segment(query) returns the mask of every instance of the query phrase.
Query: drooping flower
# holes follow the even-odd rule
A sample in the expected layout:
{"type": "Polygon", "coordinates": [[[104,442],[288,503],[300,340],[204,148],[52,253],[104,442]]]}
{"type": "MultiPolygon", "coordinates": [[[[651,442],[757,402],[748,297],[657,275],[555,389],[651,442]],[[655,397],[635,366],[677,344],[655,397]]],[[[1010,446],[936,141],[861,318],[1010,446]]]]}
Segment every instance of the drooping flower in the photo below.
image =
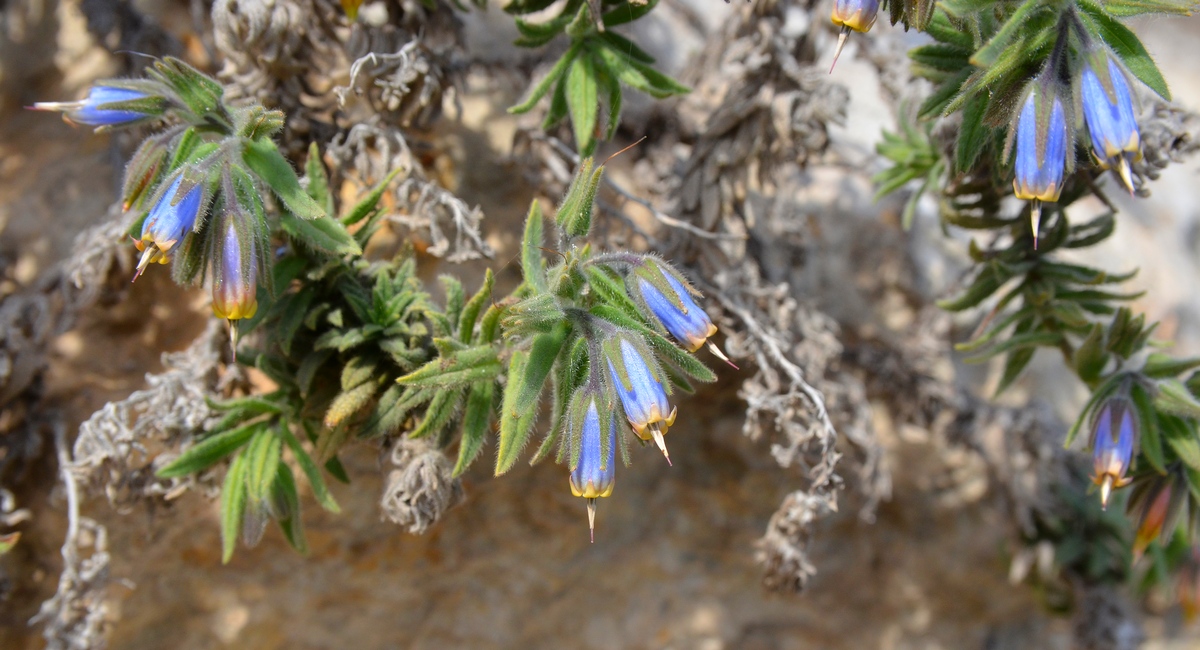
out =
{"type": "Polygon", "coordinates": [[[1071,161],[1068,157],[1068,145],[1071,141],[1068,130],[1068,117],[1062,101],[1051,85],[1034,80],[1014,125],[1013,143],[1015,147],[1013,188],[1017,198],[1031,201],[1031,217],[1035,249],[1037,245],[1041,202],[1058,200],[1062,190],[1064,168],[1070,166],[1071,161]]]}
{"type": "Polygon", "coordinates": [[[226,216],[219,254],[213,257],[212,264],[213,281],[212,290],[212,307],[216,316],[230,321],[251,318],[255,315],[257,308],[256,294],[258,265],[255,243],[251,236],[247,236],[244,243],[237,230],[234,217],[226,216]]]}
{"type": "Polygon", "coordinates": [[[141,239],[135,242],[138,250],[144,252],[138,264],[135,280],[150,263],[156,262],[164,264],[169,261],[168,253],[193,227],[200,212],[203,195],[203,184],[195,184],[184,193],[180,191],[184,178],[180,172],[162,194],[144,221],[141,239]]]}
{"type": "Polygon", "coordinates": [[[653,439],[666,458],[670,462],[663,435],[675,421],[676,411],[669,403],[666,389],[662,380],[662,372],[644,347],[635,344],[628,338],[621,336],[606,346],[606,354],[614,388],[620,400],[627,419],[636,435],[643,440],[653,439]]]}
{"type": "Polygon", "coordinates": [[[864,33],[870,30],[876,20],[879,8],[879,0],[835,0],[831,18],[834,25],[841,27],[834,58],[829,72],[832,72],[846,41],[848,35],[851,30],[864,33]]]}
{"type": "Polygon", "coordinates": [[[579,426],[580,444],[580,453],[578,462],[570,475],[569,482],[573,496],[587,498],[588,519],[593,543],[596,506],[596,499],[610,496],[613,490],[615,479],[615,451],[617,443],[617,423],[611,413],[606,414],[608,422],[606,440],[601,437],[601,418],[598,412],[595,398],[589,398],[587,402],[587,409],[579,426]]]}
{"type": "Polygon", "coordinates": [[[1138,432],[1137,424],[1133,409],[1127,400],[1118,397],[1105,400],[1094,420],[1089,443],[1093,451],[1093,481],[1100,486],[1102,508],[1106,509],[1112,489],[1124,487],[1130,483],[1130,479],[1126,476],[1137,448],[1138,432]]]}
{"type": "Polygon", "coordinates": [[[1142,159],[1140,135],[1134,112],[1132,97],[1126,77],[1117,64],[1104,53],[1086,59],[1082,70],[1080,88],[1082,110],[1092,143],[1093,153],[1099,165],[1104,169],[1115,169],[1128,191],[1133,192],[1130,163],[1142,159]]]}
{"type": "Polygon", "coordinates": [[[84,99],[73,102],[40,102],[33,105],[33,110],[62,111],[69,120],[76,123],[99,127],[123,125],[157,115],[161,111],[145,106],[134,108],[123,104],[147,99],[153,97],[141,91],[111,86],[97,85],[91,88],[84,99]]]}
{"type": "Polygon", "coordinates": [[[707,340],[718,331],[707,313],[696,304],[693,298],[695,292],[673,273],[663,269],[656,262],[647,261],[630,277],[630,284],[634,294],[640,298],[666,330],[672,335],[681,346],[689,351],[694,352],[707,343],[710,350],[727,363],[734,365],[715,344],[707,340]]]}

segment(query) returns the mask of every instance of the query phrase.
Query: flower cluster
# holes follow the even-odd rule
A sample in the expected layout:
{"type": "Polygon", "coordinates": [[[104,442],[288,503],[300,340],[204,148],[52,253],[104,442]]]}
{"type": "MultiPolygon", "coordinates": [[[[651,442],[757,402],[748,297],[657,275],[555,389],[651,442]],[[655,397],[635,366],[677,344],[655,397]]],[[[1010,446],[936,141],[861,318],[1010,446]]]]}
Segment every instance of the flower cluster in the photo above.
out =
{"type": "Polygon", "coordinates": [[[1008,148],[1012,150],[1014,179],[1013,188],[1016,197],[1030,202],[1030,216],[1035,249],[1038,241],[1042,202],[1058,202],[1064,187],[1064,172],[1072,173],[1075,162],[1076,107],[1082,115],[1090,141],[1092,155],[1101,169],[1114,169],[1123,185],[1132,193],[1133,185],[1130,163],[1141,159],[1141,144],[1131,91],[1126,73],[1109,52],[1082,29],[1062,30],[1053,52],[1039,75],[1027,84],[1024,98],[1009,130],[1008,148]],[[1078,33],[1084,50],[1079,57],[1079,70],[1072,74],[1069,68],[1069,31],[1078,33]],[[1078,100],[1074,102],[1072,88],[1064,79],[1077,79],[1078,100]]]}
{"type": "MultiPolygon", "coordinates": [[[[572,494],[588,499],[589,527],[594,530],[596,498],[609,496],[613,490],[617,423],[619,415],[623,415],[631,433],[643,442],[653,441],[671,464],[664,436],[675,422],[678,409],[670,404],[672,381],[653,351],[649,338],[668,334],[683,350],[694,352],[706,344],[715,355],[728,363],[728,359],[710,339],[717,330],[710,317],[695,301],[700,295],[675,269],[654,257],[624,254],[607,260],[624,269],[624,292],[655,331],[643,332],[590,316],[585,319],[591,359],[600,359],[604,367],[597,369],[592,363],[588,379],[576,392],[569,417],[563,425],[569,429],[567,440],[578,440],[578,456],[571,467],[570,482],[572,494]],[[619,405],[619,414],[607,404],[619,405]]],[[[605,265],[605,274],[619,275],[611,266],[605,265]]]]}
{"type": "Polygon", "coordinates": [[[151,264],[173,263],[173,276],[180,283],[211,281],[213,313],[232,322],[252,318],[256,312],[258,280],[267,268],[268,230],[262,197],[270,192],[281,198],[287,219],[319,219],[324,212],[301,188],[293,170],[269,139],[282,128],[283,114],[254,105],[234,107],[223,102],[224,87],[182,62],[168,57],[154,64],[145,79],[103,81],[92,87],[85,98],[76,102],[38,103],[32,109],[62,112],[69,121],[105,129],[160,123],[162,130],[145,138],[127,167],[121,202],[132,223],[130,234],[141,254],[133,280],[141,276],[151,264]]]}

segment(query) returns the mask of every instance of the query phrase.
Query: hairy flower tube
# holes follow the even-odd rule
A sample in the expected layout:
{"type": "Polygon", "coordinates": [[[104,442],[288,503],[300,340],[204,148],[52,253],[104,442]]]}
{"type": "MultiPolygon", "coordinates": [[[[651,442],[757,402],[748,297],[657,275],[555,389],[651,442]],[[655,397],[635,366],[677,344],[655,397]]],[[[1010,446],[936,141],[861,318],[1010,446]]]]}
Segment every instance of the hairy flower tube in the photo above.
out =
{"type": "Polygon", "coordinates": [[[1140,136],[1135,116],[1130,88],[1124,74],[1112,59],[1104,55],[1100,62],[1090,59],[1085,62],[1081,76],[1081,86],[1082,110],[1092,143],[1093,153],[1102,169],[1115,169],[1127,190],[1133,191],[1130,164],[1142,158],[1140,136]]]}
{"type": "Polygon", "coordinates": [[[73,102],[40,102],[33,105],[32,109],[63,112],[66,118],[75,123],[99,127],[123,125],[154,116],[158,111],[143,111],[120,105],[129,102],[147,99],[152,96],[136,90],[100,85],[91,88],[84,99],[73,102]]]}
{"type": "Polygon", "coordinates": [[[675,421],[677,411],[669,403],[666,390],[652,357],[647,361],[648,351],[642,350],[627,338],[619,337],[615,345],[619,345],[619,352],[610,348],[607,355],[609,367],[615,390],[620,400],[627,419],[636,435],[643,440],[653,439],[670,464],[670,460],[663,435],[675,421]]]}
{"type": "Polygon", "coordinates": [[[632,281],[636,287],[636,292],[661,324],[685,350],[694,352],[707,343],[710,350],[727,363],[733,365],[718,347],[708,339],[718,331],[706,312],[693,301],[693,291],[672,273],[663,270],[654,262],[641,267],[648,270],[635,275],[632,281]]]}
{"type": "Polygon", "coordinates": [[[1102,507],[1106,509],[1113,488],[1120,488],[1129,484],[1130,479],[1126,477],[1134,455],[1138,439],[1138,430],[1132,409],[1127,401],[1121,398],[1114,398],[1104,401],[1094,421],[1089,444],[1093,451],[1093,480],[1100,488],[1102,507]]]}
{"type": "Polygon", "coordinates": [[[831,17],[833,24],[842,28],[839,35],[834,58],[830,70],[831,74],[840,55],[851,30],[864,33],[870,30],[876,20],[879,8],[879,0],[835,0],[834,6],[831,17]]]}
{"type": "Polygon", "coordinates": [[[1021,108],[1015,124],[1014,191],[1017,198],[1031,201],[1031,218],[1035,249],[1037,245],[1041,201],[1056,202],[1061,194],[1064,168],[1071,163],[1067,158],[1067,146],[1070,141],[1067,124],[1067,117],[1061,98],[1045,85],[1035,81],[1021,108]]]}
{"type": "Polygon", "coordinates": [[[225,219],[224,230],[218,254],[212,260],[213,283],[212,288],[212,306],[215,316],[231,321],[252,318],[257,310],[257,277],[258,263],[253,239],[248,237],[244,243],[236,226],[235,219],[231,217],[225,219]]]}
{"type": "Polygon", "coordinates": [[[610,496],[613,490],[615,477],[615,457],[617,425],[614,417],[608,413],[607,440],[602,440],[600,417],[598,413],[595,398],[588,399],[588,405],[580,427],[580,455],[577,463],[570,475],[569,482],[573,496],[587,498],[589,526],[593,543],[596,506],[596,499],[610,496]]]}
{"type": "Polygon", "coordinates": [[[138,264],[134,280],[141,275],[149,264],[156,262],[164,264],[169,261],[168,252],[176,244],[192,229],[199,214],[203,195],[203,186],[197,183],[181,196],[179,191],[183,181],[183,174],[179,173],[155,204],[145,220],[140,241],[135,242],[138,250],[144,252],[138,264]]]}

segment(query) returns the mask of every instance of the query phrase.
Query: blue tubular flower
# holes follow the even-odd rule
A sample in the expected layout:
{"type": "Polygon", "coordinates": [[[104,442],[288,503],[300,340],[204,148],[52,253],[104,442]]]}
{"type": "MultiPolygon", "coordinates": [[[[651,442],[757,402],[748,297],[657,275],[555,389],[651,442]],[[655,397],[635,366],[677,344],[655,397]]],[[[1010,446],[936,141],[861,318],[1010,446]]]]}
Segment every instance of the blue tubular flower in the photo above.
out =
{"type": "Polygon", "coordinates": [[[1093,452],[1093,481],[1100,486],[1102,507],[1106,508],[1113,488],[1122,488],[1132,480],[1126,477],[1135,453],[1138,437],[1138,430],[1133,410],[1128,402],[1121,398],[1112,398],[1104,402],[1093,423],[1090,442],[1093,452]]]}
{"type": "Polygon", "coordinates": [[[256,292],[257,288],[257,263],[255,246],[253,239],[249,238],[244,247],[239,235],[234,219],[231,214],[226,220],[220,251],[212,260],[213,268],[212,305],[215,316],[232,321],[240,319],[252,318],[257,310],[256,292]]]}
{"type": "Polygon", "coordinates": [[[610,496],[613,490],[615,478],[615,457],[617,425],[615,417],[608,416],[607,452],[604,448],[605,441],[601,439],[601,424],[594,398],[590,399],[581,427],[580,454],[578,462],[569,479],[573,496],[587,498],[589,525],[594,543],[595,499],[610,496]]]}
{"type": "Polygon", "coordinates": [[[1031,216],[1035,249],[1037,244],[1040,215],[1040,201],[1056,202],[1061,193],[1064,167],[1069,164],[1067,157],[1068,134],[1067,117],[1060,98],[1035,80],[1015,123],[1014,191],[1017,198],[1031,201],[1031,216]]]}
{"type": "Polygon", "coordinates": [[[122,125],[153,116],[155,112],[142,112],[126,108],[115,108],[110,105],[150,98],[148,94],[130,89],[98,85],[92,87],[85,99],[74,102],[48,102],[34,103],[34,110],[46,110],[63,112],[69,120],[81,124],[100,127],[122,125]]]}
{"type": "Polygon", "coordinates": [[[1124,185],[1132,193],[1133,187],[1129,163],[1142,159],[1139,129],[1135,117],[1130,89],[1123,73],[1112,59],[1105,55],[1099,69],[1108,74],[1098,75],[1094,68],[1095,60],[1089,59],[1084,65],[1081,77],[1082,109],[1089,132],[1095,157],[1103,169],[1115,168],[1124,185]]]}
{"type": "Polygon", "coordinates": [[[638,437],[644,440],[653,439],[670,463],[663,435],[675,421],[676,410],[669,404],[665,387],[658,377],[659,372],[651,366],[636,345],[626,338],[619,337],[620,355],[609,349],[608,363],[615,391],[619,397],[627,419],[638,437]]]}
{"type": "Polygon", "coordinates": [[[662,270],[655,262],[647,262],[635,277],[635,292],[663,326],[683,348],[693,353],[706,343],[712,352],[727,363],[736,367],[709,338],[717,332],[717,328],[705,311],[693,301],[692,290],[671,272],[662,270]],[[670,292],[664,294],[664,288],[670,292]]]}
{"type": "Polygon", "coordinates": [[[863,33],[869,31],[875,22],[877,17],[879,6],[879,0],[835,0],[834,6],[831,17],[833,24],[842,28],[838,41],[833,62],[830,69],[831,74],[845,43],[848,35],[851,30],[863,33]]]}
{"type": "Polygon", "coordinates": [[[185,195],[179,196],[179,190],[183,181],[183,174],[178,174],[153,207],[144,221],[141,240],[135,242],[137,247],[143,254],[138,264],[135,280],[150,263],[156,262],[164,264],[169,261],[168,252],[177,243],[192,229],[199,214],[203,195],[203,184],[195,184],[185,195]]]}

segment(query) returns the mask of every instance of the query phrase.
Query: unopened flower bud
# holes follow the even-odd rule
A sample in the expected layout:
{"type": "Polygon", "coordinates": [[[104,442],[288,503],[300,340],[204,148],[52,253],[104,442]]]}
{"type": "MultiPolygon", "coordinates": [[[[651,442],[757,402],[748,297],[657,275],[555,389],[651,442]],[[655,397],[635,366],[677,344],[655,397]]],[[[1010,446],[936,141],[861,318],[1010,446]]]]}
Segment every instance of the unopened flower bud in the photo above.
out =
{"type": "Polygon", "coordinates": [[[213,258],[212,304],[214,313],[217,317],[232,320],[252,318],[257,311],[257,279],[258,263],[255,244],[252,236],[247,234],[244,241],[237,229],[234,216],[230,215],[225,218],[219,254],[213,258]]]}

